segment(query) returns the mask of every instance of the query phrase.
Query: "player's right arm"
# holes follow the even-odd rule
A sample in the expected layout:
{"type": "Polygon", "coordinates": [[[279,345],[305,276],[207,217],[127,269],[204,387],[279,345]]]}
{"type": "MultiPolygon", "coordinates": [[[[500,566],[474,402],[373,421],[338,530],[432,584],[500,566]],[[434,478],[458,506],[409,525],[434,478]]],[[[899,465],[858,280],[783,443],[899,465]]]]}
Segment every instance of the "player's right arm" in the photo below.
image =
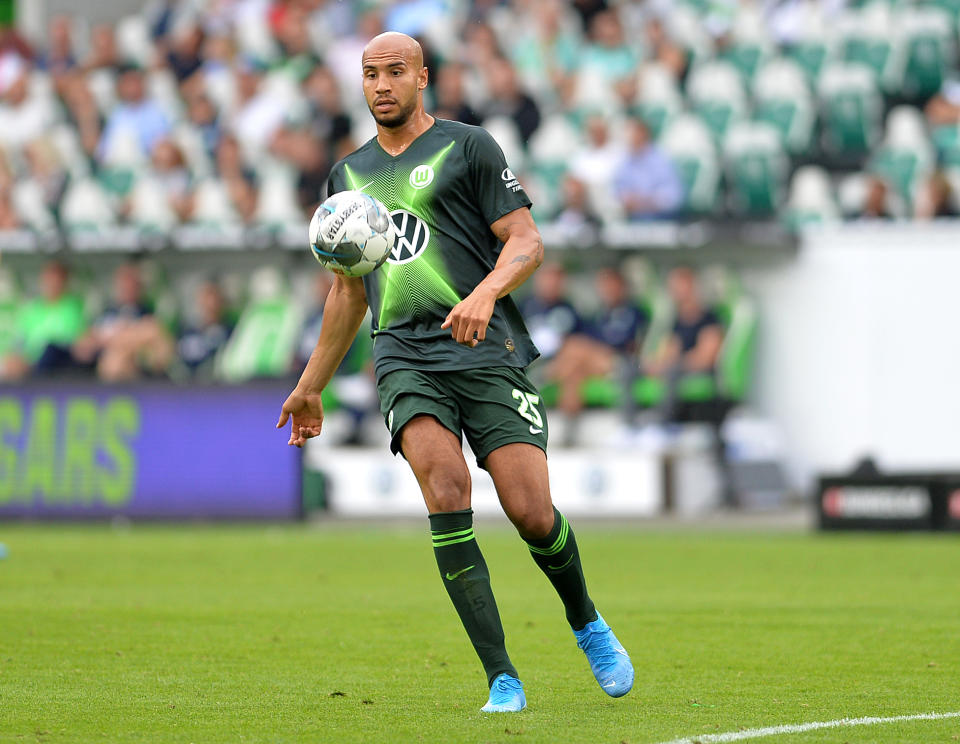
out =
{"type": "Polygon", "coordinates": [[[287,444],[302,447],[308,439],[319,435],[322,427],[323,414],[321,394],[345,356],[358,331],[367,311],[367,301],[362,279],[338,275],[325,302],[320,336],[296,387],[284,402],[277,428],[282,428],[291,417],[291,435],[287,444]]]}

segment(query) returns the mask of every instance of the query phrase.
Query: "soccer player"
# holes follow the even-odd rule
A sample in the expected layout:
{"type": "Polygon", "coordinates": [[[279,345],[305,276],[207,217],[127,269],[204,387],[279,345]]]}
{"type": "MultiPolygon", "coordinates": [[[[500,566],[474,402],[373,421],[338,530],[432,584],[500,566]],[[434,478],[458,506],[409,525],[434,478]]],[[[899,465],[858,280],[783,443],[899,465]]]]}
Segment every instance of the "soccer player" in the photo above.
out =
{"type": "Polygon", "coordinates": [[[404,454],[418,480],[429,514],[433,546],[441,578],[486,672],[490,694],[484,712],[517,712],[527,705],[522,685],[508,654],[487,567],[473,532],[470,478],[460,440],[464,433],[480,465],[491,474],[504,511],[528,545],[533,558],[558,592],[576,640],[604,692],[620,697],[632,688],[634,671],[626,651],[595,608],[587,592],[576,541],[567,519],[551,504],[546,460],[547,424],[539,395],[523,371],[538,355],[509,292],[520,286],[543,261],[543,244],[529,211],[530,202],[491,136],[483,129],[429,116],[422,105],[428,74],[418,42],[405,35],[388,31],[371,40],[362,55],[363,90],[378,134],[333,167],[327,191],[360,190],[382,201],[392,212],[399,239],[385,265],[361,279],[337,276],[326,303],[325,318],[318,341],[296,388],[284,402],[277,429],[293,418],[289,444],[299,446],[320,433],[323,415],[320,396],[353,340],[369,306],[372,312],[373,351],[382,413],[392,437],[391,451],[404,454]]]}

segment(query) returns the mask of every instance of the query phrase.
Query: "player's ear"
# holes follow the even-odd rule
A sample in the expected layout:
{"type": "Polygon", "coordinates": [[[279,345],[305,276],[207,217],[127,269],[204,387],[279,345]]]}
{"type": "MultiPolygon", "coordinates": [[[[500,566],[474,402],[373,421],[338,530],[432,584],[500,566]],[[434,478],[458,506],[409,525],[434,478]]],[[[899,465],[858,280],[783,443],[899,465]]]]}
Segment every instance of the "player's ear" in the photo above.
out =
{"type": "Polygon", "coordinates": [[[419,73],[418,86],[418,90],[424,90],[428,84],[429,72],[428,68],[424,66],[421,69],[419,73]]]}

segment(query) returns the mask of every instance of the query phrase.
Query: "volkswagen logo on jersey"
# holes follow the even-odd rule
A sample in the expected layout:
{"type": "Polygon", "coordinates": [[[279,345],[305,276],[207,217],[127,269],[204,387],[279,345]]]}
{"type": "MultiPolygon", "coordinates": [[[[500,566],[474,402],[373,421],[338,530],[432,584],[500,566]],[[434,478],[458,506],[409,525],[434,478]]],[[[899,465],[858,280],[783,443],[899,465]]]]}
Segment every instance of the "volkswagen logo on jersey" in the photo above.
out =
{"type": "Polygon", "coordinates": [[[420,256],[428,245],[430,238],[430,231],[427,223],[420,219],[415,215],[404,210],[395,210],[390,214],[396,228],[397,236],[396,242],[386,262],[393,264],[404,264],[414,260],[420,256]]]}

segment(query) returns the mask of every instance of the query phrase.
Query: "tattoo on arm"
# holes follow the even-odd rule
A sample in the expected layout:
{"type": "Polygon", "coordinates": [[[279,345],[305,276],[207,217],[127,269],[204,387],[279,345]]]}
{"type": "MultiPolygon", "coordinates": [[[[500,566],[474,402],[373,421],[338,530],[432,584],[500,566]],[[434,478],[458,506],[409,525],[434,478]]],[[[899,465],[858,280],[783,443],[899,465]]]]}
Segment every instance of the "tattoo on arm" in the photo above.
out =
{"type": "Polygon", "coordinates": [[[515,257],[510,263],[518,263],[525,264],[531,260],[529,256],[522,254],[515,257]]]}

